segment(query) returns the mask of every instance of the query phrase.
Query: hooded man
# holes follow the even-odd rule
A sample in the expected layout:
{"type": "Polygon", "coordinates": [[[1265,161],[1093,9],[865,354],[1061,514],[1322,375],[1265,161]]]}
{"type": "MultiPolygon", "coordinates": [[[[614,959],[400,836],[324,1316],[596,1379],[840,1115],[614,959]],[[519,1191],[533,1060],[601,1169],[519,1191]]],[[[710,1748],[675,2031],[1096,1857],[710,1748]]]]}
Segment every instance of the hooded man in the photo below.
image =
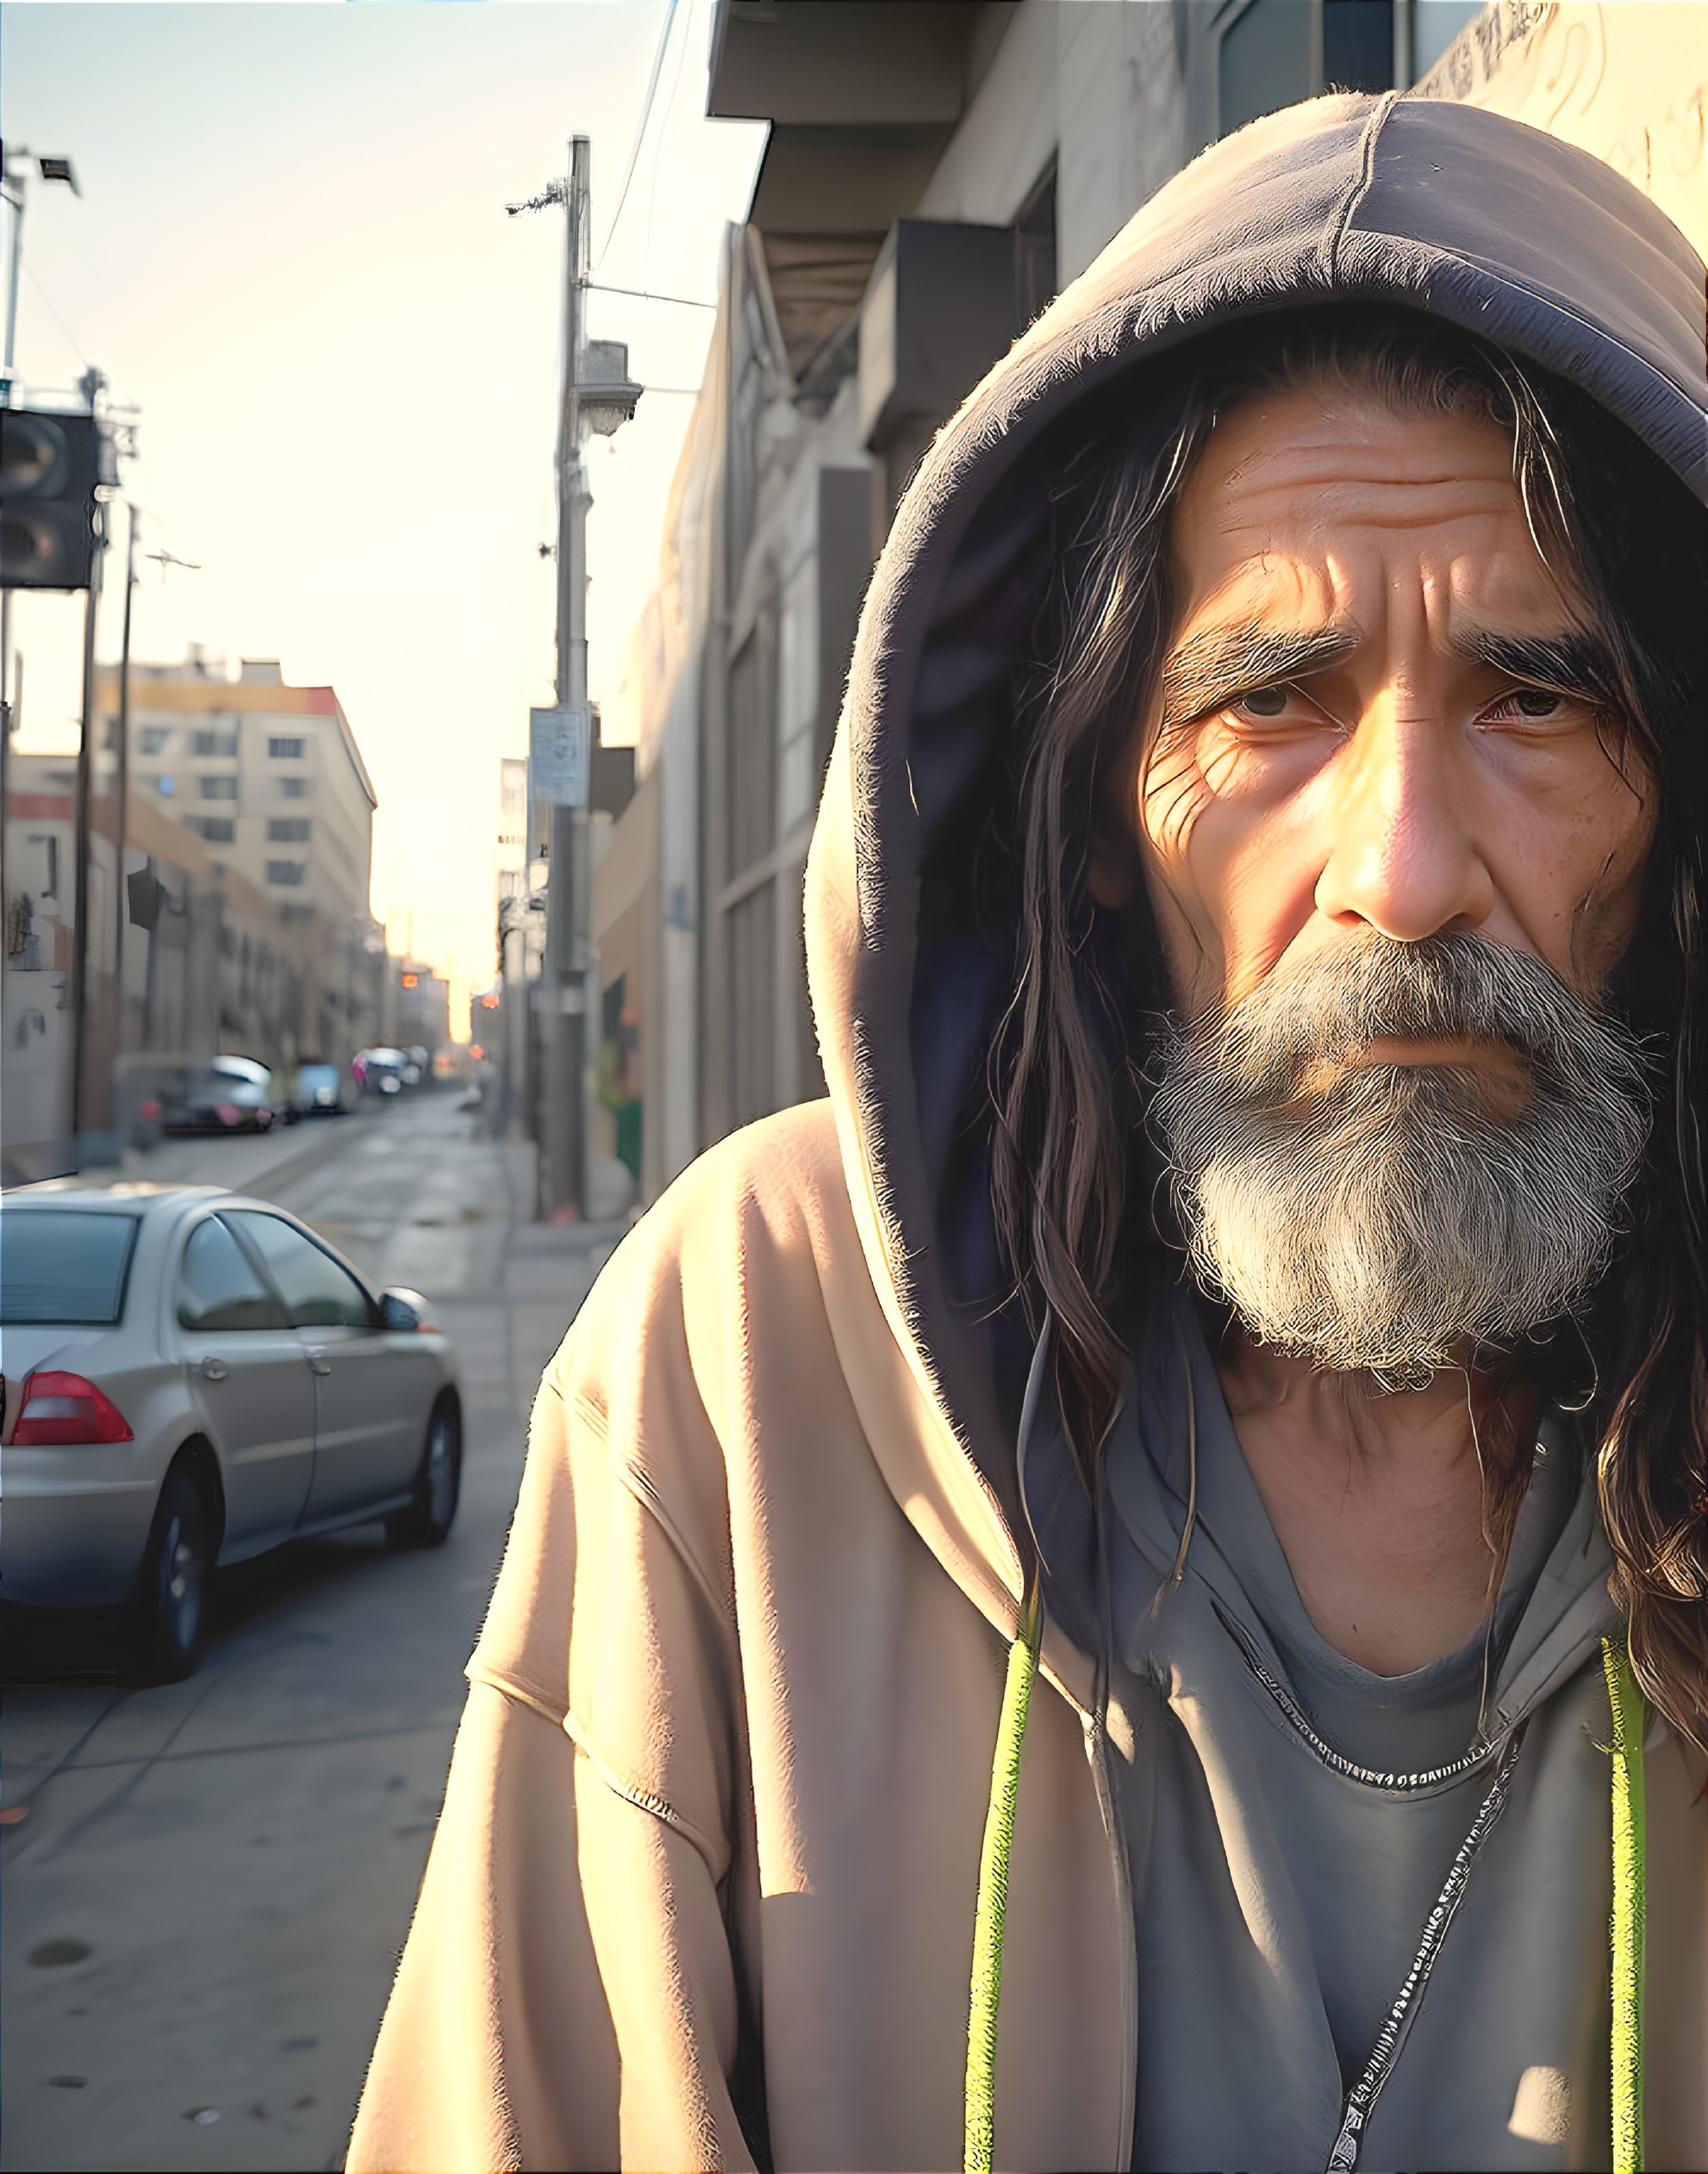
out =
{"type": "Polygon", "coordinates": [[[830,1099],[743,1131],[702,1157],[618,1250],[541,1386],[515,1528],[484,1632],[427,1877],[354,2133],[357,2168],[1537,2167],[1708,2165],[1708,1334],[1702,858],[1708,414],[1702,263],[1651,204],[1598,161],[1518,124],[1454,104],[1333,97],[1250,126],[1179,175],[1029,332],[941,435],[905,500],[869,596],[807,875],[808,962],[830,1099]]]}

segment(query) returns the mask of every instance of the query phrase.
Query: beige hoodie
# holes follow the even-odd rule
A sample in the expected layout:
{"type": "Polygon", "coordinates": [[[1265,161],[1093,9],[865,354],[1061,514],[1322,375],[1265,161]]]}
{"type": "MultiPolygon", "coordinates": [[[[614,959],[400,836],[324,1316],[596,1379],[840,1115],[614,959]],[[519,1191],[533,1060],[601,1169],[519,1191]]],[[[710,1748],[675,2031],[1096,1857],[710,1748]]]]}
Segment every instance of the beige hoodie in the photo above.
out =
{"type": "MultiPolygon", "coordinates": [[[[1578,379],[1704,492],[1708,489],[1700,263],[1648,202],[1590,159],[1477,109],[1336,97],[1275,117],[1220,145],[1167,188],[1031,332],[944,433],[904,504],[869,600],[808,875],[808,956],[830,1100],[766,1120],[704,1156],[618,1249],[541,1385],[515,1527],[484,1633],[426,1881],[355,2124],[351,2167],[943,2169],[960,2165],[973,1918],[1005,1664],[1021,1591],[988,1360],[973,1306],[982,1274],[977,1193],[948,1146],[1000,990],[933,857],[1000,738],[1000,631],[1030,623],[1012,596],[1039,532],[1025,462],[1050,420],[1149,352],[1278,300],[1387,297],[1474,326],[1578,379]]],[[[1108,1780],[1112,1758],[1087,1656],[1049,1623],[1025,1744],[1010,1872],[994,2115],[1000,2165],[1123,2169],[1131,2162],[1137,2041],[1133,1913],[1108,1780]]],[[[1708,2165],[1708,1826],[1700,1763],[1658,1730],[1649,1746],[1649,2164],[1708,2165]]]]}

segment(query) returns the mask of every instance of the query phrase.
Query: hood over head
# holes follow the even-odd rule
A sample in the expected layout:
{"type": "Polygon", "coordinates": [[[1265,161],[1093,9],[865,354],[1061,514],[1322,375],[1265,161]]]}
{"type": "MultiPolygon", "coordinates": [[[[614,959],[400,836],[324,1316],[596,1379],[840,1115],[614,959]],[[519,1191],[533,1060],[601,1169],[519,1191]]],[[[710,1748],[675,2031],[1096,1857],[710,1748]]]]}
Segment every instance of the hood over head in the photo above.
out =
{"type": "Polygon", "coordinates": [[[1391,306],[1474,333],[1575,386],[1647,445],[1699,500],[1708,501],[1708,402],[1703,262],[1661,211],[1599,159],[1530,128],[1479,109],[1421,99],[1332,96],[1281,112],[1214,146],[1165,186],[997,364],[939,435],[903,500],[870,589],[807,869],[808,977],[845,1166],[872,1275],[908,1362],[992,1492],[1013,1510],[1013,1440],[1032,1349],[1007,1307],[991,1210],[984,1085],[992,1039],[1012,992],[1014,930],[977,908],[976,866],[1004,791],[1019,682],[1050,572],[1050,489],[1074,417],[1088,401],[1144,400],[1148,364],[1207,335],[1276,312],[1391,306]]]}

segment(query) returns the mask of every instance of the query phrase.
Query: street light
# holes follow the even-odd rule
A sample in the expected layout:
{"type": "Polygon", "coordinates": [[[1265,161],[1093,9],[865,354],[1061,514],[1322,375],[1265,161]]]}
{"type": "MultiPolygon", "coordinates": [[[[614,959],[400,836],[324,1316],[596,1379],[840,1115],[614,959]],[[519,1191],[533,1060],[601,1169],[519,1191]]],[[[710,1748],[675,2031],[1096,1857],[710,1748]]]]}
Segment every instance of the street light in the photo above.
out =
{"type": "Polygon", "coordinates": [[[627,377],[626,345],[609,340],[589,340],[583,346],[577,384],[578,412],[585,433],[608,438],[633,416],[642,387],[627,377]]]}

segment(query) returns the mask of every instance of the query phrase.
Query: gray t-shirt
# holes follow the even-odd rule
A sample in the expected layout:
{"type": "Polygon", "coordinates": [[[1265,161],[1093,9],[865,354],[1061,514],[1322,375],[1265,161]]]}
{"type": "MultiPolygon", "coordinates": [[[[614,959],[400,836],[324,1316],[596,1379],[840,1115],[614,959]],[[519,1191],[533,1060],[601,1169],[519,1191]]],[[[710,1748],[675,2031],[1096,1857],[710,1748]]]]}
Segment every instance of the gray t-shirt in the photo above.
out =
{"type": "Polygon", "coordinates": [[[1200,1413],[1199,1520],[1237,1579],[1254,1617],[1282,1666],[1276,1680],[1296,1704],[1300,1721],[1327,1749],[1373,1775],[1406,1776],[1469,1766],[1456,1781],[1407,1791],[1354,1780],[1318,1757],[1300,1756],[1300,1731],[1263,1727],[1252,1732],[1278,1841],[1304,1910],[1344,2088],[1356,2083],[1417,1950],[1425,1920],[1490,1785],[1481,1728],[1485,1688],[1579,1496],[1580,1473],[1569,1446],[1549,1429],[1539,1451],[1489,1631],[1429,1666],[1394,1678],[1375,1675],[1329,1646],[1310,1620],[1223,1403],[1200,1413]]]}
{"type": "Polygon", "coordinates": [[[1100,1538],[1083,1545],[1059,1441],[1035,1409],[1021,1475],[1047,1566],[1046,1598],[1076,1637],[1109,1655],[1109,1730],[1133,1895],[1138,2048],[1134,2165],[1144,2168],[1563,2167],[1605,2164],[1609,1873],[1605,1700],[1599,1639],[1617,1620],[1605,1588],[1609,1556],[1570,1435],[1547,1426],[1490,1637],[1406,1677],[1380,1679],[1334,1653],[1310,1623],[1237,1442],[1192,1303],[1178,1293],[1154,1322],[1105,1459],[1100,1538]],[[1172,1582],[1196,1436],[1197,1519],[1179,1585],[1172,1582]]]}

